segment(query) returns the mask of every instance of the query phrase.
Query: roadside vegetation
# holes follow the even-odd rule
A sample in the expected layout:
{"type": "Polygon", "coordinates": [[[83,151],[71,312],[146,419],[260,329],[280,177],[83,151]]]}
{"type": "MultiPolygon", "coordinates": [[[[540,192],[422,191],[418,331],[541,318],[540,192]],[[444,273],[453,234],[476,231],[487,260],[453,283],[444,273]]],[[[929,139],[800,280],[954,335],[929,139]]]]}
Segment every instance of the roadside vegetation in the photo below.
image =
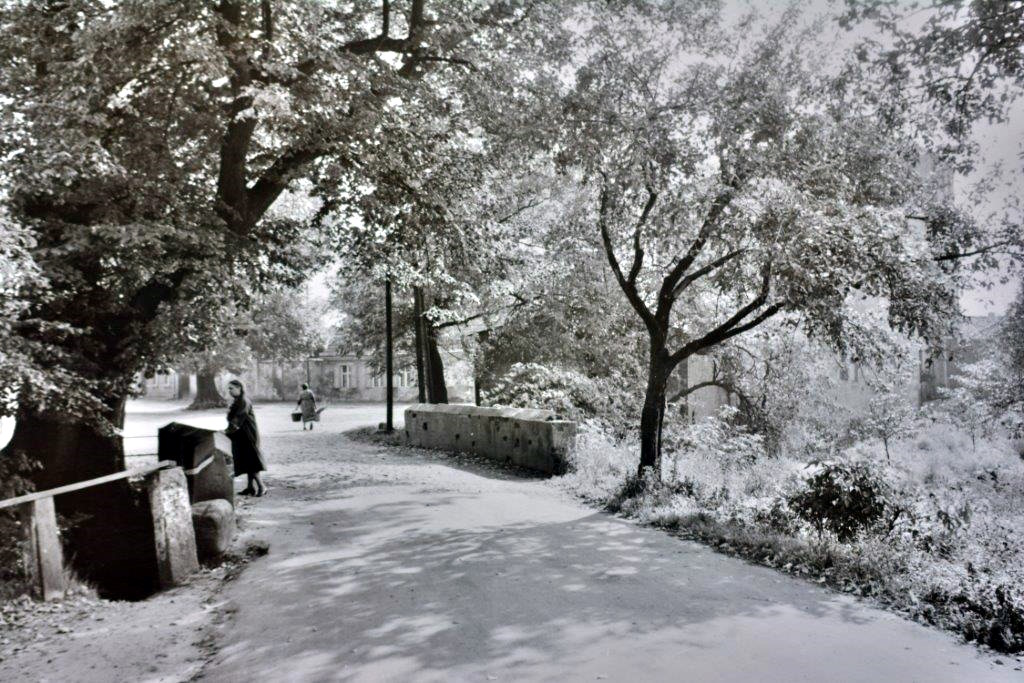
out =
{"type": "MultiPolygon", "coordinates": [[[[637,476],[634,467],[638,445],[634,436],[615,437],[593,420],[584,429],[572,458],[572,470],[562,481],[569,490],[612,511],[848,593],[869,597],[918,621],[957,632],[966,639],[1005,653],[1024,653],[1024,443],[1020,428],[1020,370],[1012,362],[1014,315],[1004,321],[982,365],[967,365],[953,380],[953,386],[919,408],[908,403],[894,435],[870,421],[871,410],[844,410],[834,382],[815,375],[813,362],[792,363],[775,384],[776,392],[761,402],[760,422],[738,408],[723,407],[719,414],[695,421],[680,418],[678,408],[665,431],[662,476],[637,476]],[[1009,401],[1008,378],[1017,377],[1016,403],[1009,401]]],[[[875,393],[870,400],[885,404],[886,395],[875,393]]]]}

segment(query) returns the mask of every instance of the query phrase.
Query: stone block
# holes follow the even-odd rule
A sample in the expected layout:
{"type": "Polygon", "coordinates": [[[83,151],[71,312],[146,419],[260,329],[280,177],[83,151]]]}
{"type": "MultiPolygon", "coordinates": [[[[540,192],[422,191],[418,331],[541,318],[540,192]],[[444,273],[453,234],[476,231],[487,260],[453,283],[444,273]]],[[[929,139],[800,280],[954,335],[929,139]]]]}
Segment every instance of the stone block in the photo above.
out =
{"type": "Polygon", "coordinates": [[[194,503],[191,507],[192,521],[194,529],[198,556],[201,562],[216,561],[228,550],[235,530],[235,515],[233,507],[226,499],[216,499],[194,503]]]}
{"type": "Polygon", "coordinates": [[[159,587],[163,589],[182,584],[199,568],[195,536],[185,476],[181,467],[155,471],[148,479],[150,508],[152,515],[159,587]]]}
{"type": "Polygon", "coordinates": [[[158,430],[158,459],[171,460],[183,468],[186,474],[190,500],[194,502],[216,499],[224,499],[234,505],[233,467],[230,439],[222,433],[179,423],[169,423],[158,430]]]}

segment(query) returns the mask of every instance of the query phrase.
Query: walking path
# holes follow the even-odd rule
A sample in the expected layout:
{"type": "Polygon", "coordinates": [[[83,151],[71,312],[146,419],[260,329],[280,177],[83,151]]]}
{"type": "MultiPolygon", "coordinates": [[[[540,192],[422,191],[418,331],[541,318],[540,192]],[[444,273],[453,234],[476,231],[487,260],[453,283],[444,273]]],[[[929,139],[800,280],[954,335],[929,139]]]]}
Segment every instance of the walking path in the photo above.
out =
{"type": "MultiPolygon", "coordinates": [[[[331,407],[313,433],[289,421],[288,404],[256,406],[270,468],[268,497],[241,502],[241,546],[254,539],[268,542],[270,552],[227,581],[223,570],[207,570],[192,584],[139,603],[67,603],[61,628],[39,618],[18,622],[39,630],[31,642],[0,646],[0,680],[102,681],[596,681],[1024,681],[1017,658],[996,658],[952,638],[814,585],[588,508],[561,491],[555,482],[521,476],[477,459],[355,441],[342,433],[355,426],[376,424],[383,419],[380,406],[331,407]]],[[[167,404],[143,402],[131,406],[126,434],[144,434],[173,419],[215,428],[224,424],[221,412],[184,413],[167,404]]]]}
{"type": "Polygon", "coordinates": [[[232,617],[216,630],[218,652],[203,671],[210,681],[278,680],[411,681],[1021,681],[1021,674],[953,638],[808,583],[598,512],[568,498],[552,482],[521,477],[471,458],[355,442],[338,433],[352,426],[380,421],[379,413],[356,410],[329,413],[323,430],[268,437],[274,489],[253,508],[245,533],[270,541],[270,555],[254,563],[223,591],[232,617]]]}

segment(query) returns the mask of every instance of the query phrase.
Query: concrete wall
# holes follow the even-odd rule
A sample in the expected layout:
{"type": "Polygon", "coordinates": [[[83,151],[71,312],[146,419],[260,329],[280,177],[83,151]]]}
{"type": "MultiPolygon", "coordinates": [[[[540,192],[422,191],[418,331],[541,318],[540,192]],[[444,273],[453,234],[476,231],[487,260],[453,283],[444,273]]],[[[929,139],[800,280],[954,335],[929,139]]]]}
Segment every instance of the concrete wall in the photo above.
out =
{"type": "Polygon", "coordinates": [[[565,473],[567,466],[566,456],[575,439],[576,426],[574,422],[554,419],[553,411],[509,408],[493,408],[454,404],[415,404],[405,409],[405,433],[408,444],[416,446],[475,453],[500,462],[509,462],[531,470],[550,475],[565,473]]]}

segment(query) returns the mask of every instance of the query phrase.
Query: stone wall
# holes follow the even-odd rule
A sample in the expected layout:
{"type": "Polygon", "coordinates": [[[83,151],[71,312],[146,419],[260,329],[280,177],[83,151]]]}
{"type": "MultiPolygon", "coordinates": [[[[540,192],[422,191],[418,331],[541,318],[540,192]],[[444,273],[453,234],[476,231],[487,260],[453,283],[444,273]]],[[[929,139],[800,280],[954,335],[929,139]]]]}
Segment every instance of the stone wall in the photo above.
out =
{"type": "Polygon", "coordinates": [[[508,462],[541,473],[550,475],[565,473],[567,466],[567,454],[575,439],[576,426],[574,422],[556,419],[552,411],[527,409],[478,407],[471,405],[447,404],[414,404],[405,410],[405,435],[409,445],[447,450],[471,452],[501,462],[508,462]]]}

